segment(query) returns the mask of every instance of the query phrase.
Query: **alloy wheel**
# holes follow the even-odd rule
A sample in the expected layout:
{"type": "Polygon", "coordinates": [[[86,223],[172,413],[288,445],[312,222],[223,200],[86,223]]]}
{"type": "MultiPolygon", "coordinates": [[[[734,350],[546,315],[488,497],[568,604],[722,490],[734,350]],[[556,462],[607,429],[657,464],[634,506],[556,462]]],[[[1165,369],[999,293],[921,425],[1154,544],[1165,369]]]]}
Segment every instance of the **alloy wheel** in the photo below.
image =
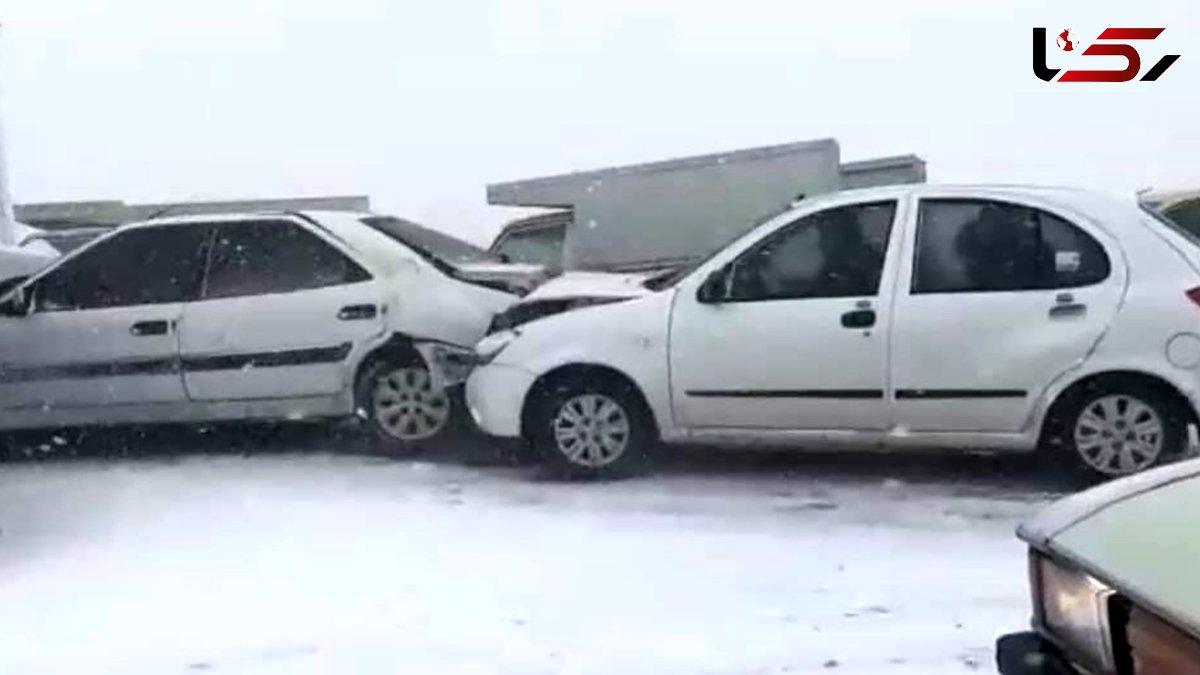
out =
{"type": "Polygon", "coordinates": [[[613,463],[625,453],[630,442],[631,428],[629,418],[624,408],[614,399],[604,394],[590,393],[575,396],[565,401],[559,409],[552,423],[555,442],[558,450],[572,463],[581,467],[600,468],[613,463]]]}
{"type": "Polygon", "coordinates": [[[1088,404],[1080,414],[1075,424],[1074,435],[1075,448],[1085,463],[1093,469],[1107,475],[1126,475],[1138,472],[1154,464],[1162,453],[1164,442],[1164,423],[1156,409],[1136,397],[1122,394],[1101,397],[1088,404]]]}
{"type": "Polygon", "coordinates": [[[446,392],[433,387],[432,379],[426,369],[418,367],[402,367],[382,373],[375,381],[372,396],[374,418],[384,431],[400,440],[413,441],[431,438],[441,432],[450,418],[451,404],[446,392]]]}

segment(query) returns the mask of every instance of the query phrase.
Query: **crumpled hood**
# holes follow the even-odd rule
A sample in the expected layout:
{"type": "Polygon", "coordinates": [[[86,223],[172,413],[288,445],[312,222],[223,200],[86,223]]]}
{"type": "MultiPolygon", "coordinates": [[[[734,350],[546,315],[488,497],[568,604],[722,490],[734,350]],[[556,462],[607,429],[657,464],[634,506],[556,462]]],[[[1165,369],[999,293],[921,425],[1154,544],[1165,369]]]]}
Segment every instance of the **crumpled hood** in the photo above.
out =
{"type": "Polygon", "coordinates": [[[653,293],[642,285],[643,281],[654,274],[624,274],[593,272],[568,272],[546,282],[524,297],[517,303],[495,316],[488,330],[489,334],[502,330],[518,327],[532,321],[569,311],[597,305],[628,300],[653,293]]]}
{"type": "Polygon", "coordinates": [[[1136,601],[1157,609],[1187,627],[1200,631],[1200,584],[1193,581],[1200,558],[1200,535],[1196,527],[1200,510],[1200,463],[1200,459],[1182,462],[1103,485],[1056,502],[1020,528],[1020,535],[1036,547],[1067,555],[1109,581],[1117,584],[1136,601]]]}
{"type": "Polygon", "coordinates": [[[629,298],[642,296],[651,293],[641,284],[654,274],[587,272],[577,271],[564,273],[542,284],[525,298],[525,302],[542,300],[576,298],[629,298]]]}
{"type": "Polygon", "coordinates": [[[489,262],[473,262],[471,263],[453,263],[457,277],[465,281],[481,283],[506,285],[516,292],[526,293],[535,288],[549,276],[545,267],[533,264],[489,262]]]}

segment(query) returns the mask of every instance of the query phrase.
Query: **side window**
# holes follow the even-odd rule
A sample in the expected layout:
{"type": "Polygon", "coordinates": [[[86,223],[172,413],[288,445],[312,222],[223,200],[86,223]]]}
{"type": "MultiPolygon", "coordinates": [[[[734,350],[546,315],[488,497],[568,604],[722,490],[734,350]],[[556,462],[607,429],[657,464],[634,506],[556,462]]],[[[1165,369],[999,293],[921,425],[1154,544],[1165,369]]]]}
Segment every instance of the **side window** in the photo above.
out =
{"type": "Polygon", "coordinates": [[[896,202],[888,201],[839,207],[809,215],[785,227],[741,256],[732,266],[728,300],[733,302],[787,299],[872,296],[878,292],[884,259],[896,209],[896,202]]]}
{"type": "Polygon", "coordinates": [[[984,200],[922,199],[919,214],[912,293],[995,292],[1079,287],[1098,283],[1109,276],[1110,264],[1102,246],[1088,234],[1055,215],[1026,206],[984,200]]]}
{"type": "Polygon", "coordinates": [[[229,223],[220,225],[214,245],[203,296],[207,298],[223,298],[297,291],[353,283],[370,279],[369,274],[345,255],[314,234],[288,220],[229,223]]]}
{"type": "Polygon", "coordinates": [[[181,302],[197,297],[211,229],[205,225],[178,224],[123,230],[70,259],[35,282],[32,287],[36,311],[62,311],[181,302]]]}

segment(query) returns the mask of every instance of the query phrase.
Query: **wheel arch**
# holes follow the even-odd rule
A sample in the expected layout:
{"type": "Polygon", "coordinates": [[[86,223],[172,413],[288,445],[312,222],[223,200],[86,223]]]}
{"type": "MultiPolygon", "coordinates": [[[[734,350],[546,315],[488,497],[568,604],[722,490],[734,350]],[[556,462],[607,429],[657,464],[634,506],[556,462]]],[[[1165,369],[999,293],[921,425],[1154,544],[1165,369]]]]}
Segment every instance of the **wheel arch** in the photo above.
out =
{"type": "Polygon", "coordinates": [[[361,375],[377,363],[381,361],[392,361],[400,365],[407,365],[420,363],[430,367],[416,348],[414,339],[409,335],[402,333],[393,333],[386,341],[370,349],[359,361],[354,370],[351,386],[356,386],[361,375]]]}
{"type": "Polygon", "coordinates": [[[523,437],[528,437],[536,409],[536,404],[549,394],[556,383],[566,380],[596,378],[609,378],[628,387],[638,401],[656,439],[661,436],[659,421],[644,389],[636,379],[620,369],[612,366],[585,362],[573,362],[554,367],[539,376],[529,388],[522,403],[520,417],[520,432],[523,437]]]}
{"type": "Polygon", "coordinates": [[[1143,370],[1114,368],[1082,374],[1058,391],[1046,406],[1037,427],[1037,440],[1040,447],[1053,443],[1063,431],[1064,413],[1078,398],[1090,389],[1102,386],[1107,387],[1127,383],[1157,391],[1175,405],[1177,414],[1183,417],[1186,425],[1200,425],[1200,416],[1193,401],[1183,388],[1166,376],[1143,370]]]}

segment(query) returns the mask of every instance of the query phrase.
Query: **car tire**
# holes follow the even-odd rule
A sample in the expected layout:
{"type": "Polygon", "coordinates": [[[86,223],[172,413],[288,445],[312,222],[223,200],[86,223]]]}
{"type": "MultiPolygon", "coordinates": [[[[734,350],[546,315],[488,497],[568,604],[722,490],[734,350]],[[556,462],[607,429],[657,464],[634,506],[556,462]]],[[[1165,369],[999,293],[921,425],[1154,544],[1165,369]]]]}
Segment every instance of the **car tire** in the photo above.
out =
{"type": "Polygon", "coordinates": [[[1185,452],[1188,444],[1188,417],[1175,400],[1158,389],[1135,382],[1118,381],[1090,387],[1073,398],[1065,408],[1060,433],[1061,442],[1076,466],[1093,478],[1110,479],[1131,475],[1177,458],[1185,452]]]}
{"type": "Polygon", "coordinates": [[[433,387],[429,371],[423,363],[380,360],[366,366],[359,375],[355,385],[355,412],[364,424],[370,452],[391,456],[408,456],[443,446],[460,431],[465,417],[461,386],[437,392],[433,387]]]}
{"type": "Polygon", "coordinates": [[[550,384],[534,403],[538,407],[531,420],[533,427],[530,431],[533,449],[552,478],[572,480],[607,479],[626,477],[644,470],[658,441],[652,415],[638,392],[628,383],[613,377],[590,376],[566,379],[550,384]]]}

